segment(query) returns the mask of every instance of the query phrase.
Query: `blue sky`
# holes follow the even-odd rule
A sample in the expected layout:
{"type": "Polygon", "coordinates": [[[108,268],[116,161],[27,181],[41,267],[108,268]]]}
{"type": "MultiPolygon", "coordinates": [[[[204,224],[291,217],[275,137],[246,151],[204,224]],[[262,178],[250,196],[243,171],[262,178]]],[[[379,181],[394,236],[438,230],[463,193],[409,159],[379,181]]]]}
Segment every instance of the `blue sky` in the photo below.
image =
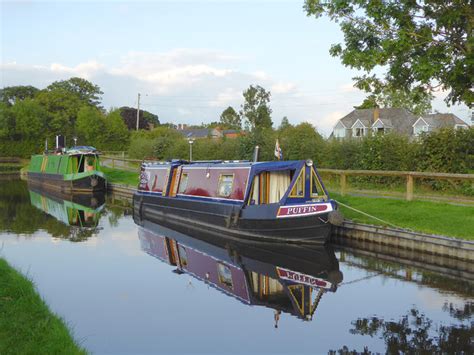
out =
{"type": "MultiPolygon", "coordinates": [[[[360,103],[365,95],[352,87],[352,78],[358,72],[345,67],[328,53],[329,46],[342,40],[342,35],[337,25],[324,18],[307,18],[302,8],[303,1],[243,1],[149,1],[141,2],[93,1],[71,2],[1,1],[1,70],[0,85],[32,85],[42,88],[54,81],[76,76],[81,76],[99,85],[104,92],[103,101],[105,107],[135,106],[137,92],[142,93],[142,107],[157,114],[163,122],[196,123],[215,121],[229,104],[238,109],[242,101],[242,91],[251,84],[261,85],[272,92],[273,121],[277,126],[284,115],[293,123],[308,121],[315,125],[323,134],[328,135],[337,119],[351,111],[353,106],[360,103]]],[[[446,108],[441,99],[446,95],[440,92],[433,108],[456,113],[466,121],[470,112],[463,106],[446,108]]]]}

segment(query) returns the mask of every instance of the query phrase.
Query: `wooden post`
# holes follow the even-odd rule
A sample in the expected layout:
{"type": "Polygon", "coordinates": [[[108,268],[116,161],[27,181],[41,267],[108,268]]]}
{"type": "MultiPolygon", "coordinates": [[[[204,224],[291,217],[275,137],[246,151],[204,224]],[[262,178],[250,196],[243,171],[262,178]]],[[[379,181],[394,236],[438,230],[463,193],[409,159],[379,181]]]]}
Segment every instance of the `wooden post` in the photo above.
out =
{"type": "Polygon", "coordinates": [[[347,184],[346,178],[346,174],[342,173],[340,175],[341,194],[341,195],[345,195],[346,191],[346,182],[347,184]]]}
{"type": "Polygon", "coordinates": [[[414,183],[413,180],[413,176],[409,174],[407,174],[407,187],[406,196],[406,200],[411,201],[413,200],[413,187],[414,183]]]}
{"type": "Polygon", "coordinates": [[[115,168],[115,159],[112,158],[111,161],[112,159],[112,168],[115,168]]]}

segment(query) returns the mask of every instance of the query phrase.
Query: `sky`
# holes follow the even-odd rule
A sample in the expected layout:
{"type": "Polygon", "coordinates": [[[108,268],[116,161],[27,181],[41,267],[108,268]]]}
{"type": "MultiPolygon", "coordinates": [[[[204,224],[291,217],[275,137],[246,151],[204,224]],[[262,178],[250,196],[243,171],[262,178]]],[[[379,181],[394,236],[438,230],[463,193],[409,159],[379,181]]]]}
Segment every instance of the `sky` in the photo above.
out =
{"type": "MultiPolygon", "coordinates": [[[[328,136],[336,122],[364,100],[366,94],[353,87],[353,77],[359,74],[356,70],[344,67],[338,58],[331,57],[329,51],[330,45],[344,41],[338,25],[325,18],[306,17],[302,0],[179,1],[68,1],[56,2],[0,0],[1,30],[0,87],[16,85],[32,85],[41,89],[55,81],[77,76],[82,77],[100,86],[103,92],[103,107],[137,106],[137,93],[141,94],[141,108],[157,114],[162,122],[197,124],[218,121],[222,111],[230,105],[238,110],[243,102],[242,92],[251,85],[260,85],[271,92],[272,119],[276,127],[285,115],[291,123],[310,122],[324,135],[328,136]]],[[[441,112],[452,112],[469,123],[470,113],[465,105],[446,107],[443,100],[447,93],[438,92],[432,107],[441,112]]]]}

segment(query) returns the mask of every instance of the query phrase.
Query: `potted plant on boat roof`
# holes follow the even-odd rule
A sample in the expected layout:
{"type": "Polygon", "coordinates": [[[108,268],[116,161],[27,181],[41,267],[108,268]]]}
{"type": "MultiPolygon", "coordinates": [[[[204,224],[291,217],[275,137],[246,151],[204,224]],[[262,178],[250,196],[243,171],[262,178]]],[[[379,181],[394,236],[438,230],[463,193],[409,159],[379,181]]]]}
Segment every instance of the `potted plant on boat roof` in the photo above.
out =
{"type": "Polygon", "coordinates": [[[86,170],[89,171],[95,170],[94,169],[94,158],[92,157],[88,157],[86,160],[86,170]]]}

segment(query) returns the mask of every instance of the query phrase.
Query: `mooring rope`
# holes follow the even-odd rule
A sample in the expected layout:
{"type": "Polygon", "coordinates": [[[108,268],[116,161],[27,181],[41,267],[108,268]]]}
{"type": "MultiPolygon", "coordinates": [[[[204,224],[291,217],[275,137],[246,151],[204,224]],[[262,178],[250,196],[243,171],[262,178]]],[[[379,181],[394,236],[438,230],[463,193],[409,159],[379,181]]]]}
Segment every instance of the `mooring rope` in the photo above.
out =
{"type": "Polygon", "coordinates": [[[378,273],[368,275],[360,278],[338,284],[338,287],[348,285],[366,280],[373,278],[382,274],[384,273],[382,272],[376,272],[378,273]]]}
{"type": "Polygon", "coordinates": [[[379,221],[383,223],[396,228],[401,228],[391,223],[374,216],[362,211],[347,205],[341,202],[336,200],[336,201],[338,204],[354,211],[379,221]]]}

